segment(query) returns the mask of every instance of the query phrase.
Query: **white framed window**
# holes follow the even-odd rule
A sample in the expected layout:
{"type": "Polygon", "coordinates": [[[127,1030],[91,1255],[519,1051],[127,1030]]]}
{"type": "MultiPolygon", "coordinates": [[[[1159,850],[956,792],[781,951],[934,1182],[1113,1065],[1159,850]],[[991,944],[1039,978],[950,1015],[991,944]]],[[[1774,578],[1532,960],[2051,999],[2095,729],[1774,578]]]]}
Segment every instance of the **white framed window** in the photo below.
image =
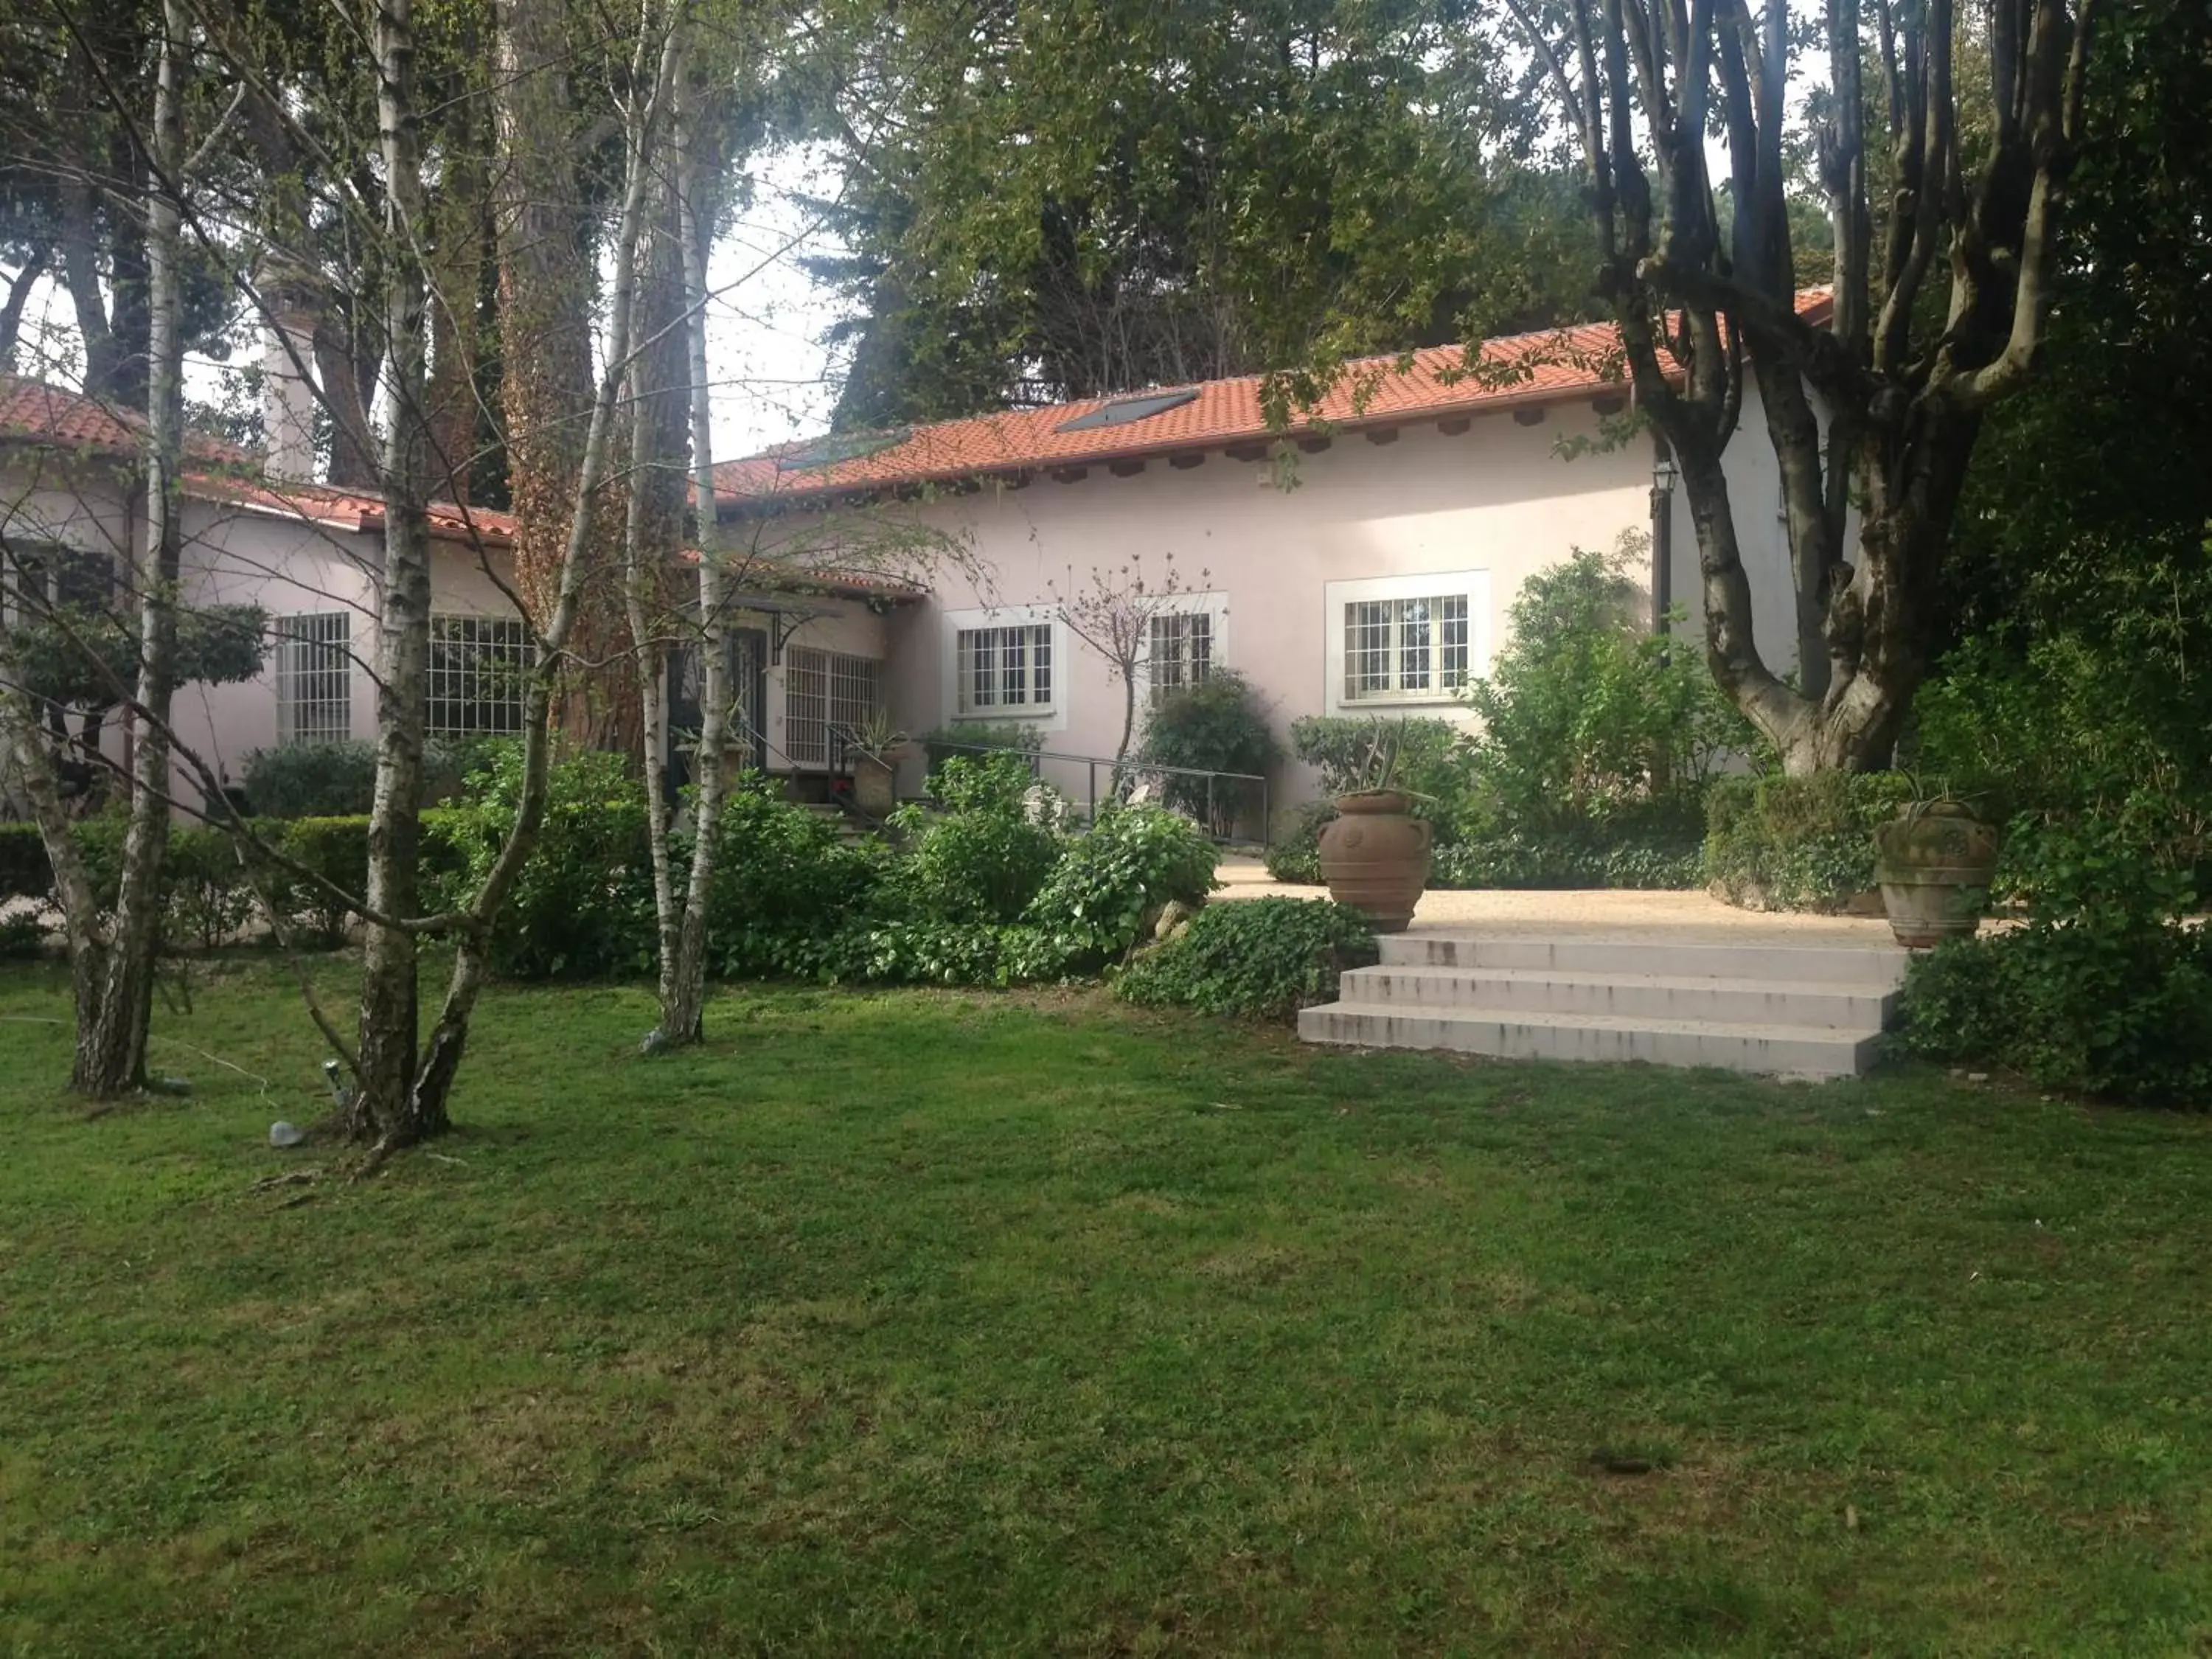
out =
{"type": "Polygon", "coordinates": [[[958,712],[963,716],[1017,718],[1056,707],[1058,665],[1055,659],[1054,629],[1048,623],[1022,622],[958,629],[955,651],[958,712]]]}
{"type": "Polygon", "coordinates": [[[426,732],[429,736],[447,738],[514,734],[522,729],[526,678],[533,656],[526,628],[520,617],[434,615],[431,617],[426,732]]]}
{"type": "Polygon", "coordinates": [[[866,726],[884,704],[884,664],[878,659],[813,647],[789,647],[785,653],[785,750],[794,763],[828,766],[831,758],[831,732],[850,732],[866,726]]]}
{"type": "Polygon", "coordinates": [[[1175,693],[1206,682],[1216,664],[1217,616],[1210,609],[1158,613],[1149,619],[1149,638],[1144,670],[1148,684],[1150,705],[1155,708],[1175,693]]]}
{"type": "Polygon", "coordinates": [[[115,559],[111,554],[56,541],[11,542],[5,544],[0,567],[0,600],[4,600],[4,615],[11,621],[27,623],[43,620],[58,609],[105,613],[112,608],[117,597],[115,559]]]}
{"type": "Polygon", "coordinates": [[[1325,591],[1327,701],[1332,712],[1354,712],[1395,706],[1454,704],[1468,682],[1486,673],[1490,646],[1488,572],[1465,571],[1327,584],[1325,591]]]}
{"type": "Polygon", "coordinates": [[[277,739],[280,745],[344,740],[351,736],[350,693],[352,677],[349,614],[337,611],[284,617],[275,619],[275,671],[277,715],[277,739]]]}

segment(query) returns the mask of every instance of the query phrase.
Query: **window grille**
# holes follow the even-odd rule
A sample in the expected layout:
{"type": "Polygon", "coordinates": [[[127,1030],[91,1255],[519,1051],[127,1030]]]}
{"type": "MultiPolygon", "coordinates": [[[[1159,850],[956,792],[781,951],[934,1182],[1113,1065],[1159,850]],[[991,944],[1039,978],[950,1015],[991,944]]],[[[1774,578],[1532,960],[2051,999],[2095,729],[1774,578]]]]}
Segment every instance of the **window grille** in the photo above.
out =
{"type": "Polygon", "coordinates": [[[962,714],[984,714],[1008,708],[1036,713],[1051,708],[1054,697],[1052,629],[1049,624],[1021,624],[959,630],[955,660],[962,714]]]}
{"type": "Polygon", "coordinates": [[[854,732],[867,726],[883,705],[883,665],[879,660],[812,647],[792,647],[785,652],[786,726],[784,749],[795,764],[827,766],[831,759],[831,732],[854,732]]]}
{"type": "Polygon", "coordinates": [[[1212,616],[1205,612],[1156,615],[1150,619],[1148,660],[1151,703],[1156,707],[1176,691],[1203,683],[1210,674],[1212,660],[1212,616]]]}
{"type": "Polygon", "coordinates": [[[434,615],[431,620],[428,684],[427,731],[429,736],[449,738],[515,734],[522,729],[526,684],[533,657],[527,630],[520,618],[434,615]]]}
{"type": "Polygon", "coordinates": [[[1395,599],[1352,602],[1345,607],[1344,701],[1349,702],[1436,699],[1465,687],[1469,672],[1469,596],[1462,593],[1395,599]]]}
{"type": "Polygon", "coordinates": [[[351,737],[350,702],[351,670],[349,613],[331,611],[276,618],[276,680],[279,744],[340,741],[351,737]]]}

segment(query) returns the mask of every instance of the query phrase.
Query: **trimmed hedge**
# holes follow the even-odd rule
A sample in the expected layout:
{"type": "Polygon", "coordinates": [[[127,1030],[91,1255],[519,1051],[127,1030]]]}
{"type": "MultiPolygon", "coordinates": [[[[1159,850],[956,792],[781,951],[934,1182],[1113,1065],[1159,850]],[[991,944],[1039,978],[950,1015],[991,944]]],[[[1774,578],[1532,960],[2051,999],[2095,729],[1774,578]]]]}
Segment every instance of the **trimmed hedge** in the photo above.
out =
{"type": "Polygon", "coordinates": [[[1716,897],[1754,909],[1833,912],[1875,884],[1874,830],[1913,797],[1913,784],[1905,775],[1825,773],[1806,777],[1733,777],[1716,781],[1707,794],[1706,875],[1716,897]]]}
{"type": "MultiPolygon", "coordinates": [[[[1429,885],[1431,890],[1472,889],[1682,889],[1703,884],[1705,848],[1694,832],[1592,826],[1578,833],[1543,835],[1505,830],[1457,842],[1442,842],[1435,848],[1429,885]]],[[[1265,854],[1266,868],[1276,881],[1320,885],[1319,831],[1335,814],[1333,808],[1323,803],[1295,811],[1265,854]]]]}

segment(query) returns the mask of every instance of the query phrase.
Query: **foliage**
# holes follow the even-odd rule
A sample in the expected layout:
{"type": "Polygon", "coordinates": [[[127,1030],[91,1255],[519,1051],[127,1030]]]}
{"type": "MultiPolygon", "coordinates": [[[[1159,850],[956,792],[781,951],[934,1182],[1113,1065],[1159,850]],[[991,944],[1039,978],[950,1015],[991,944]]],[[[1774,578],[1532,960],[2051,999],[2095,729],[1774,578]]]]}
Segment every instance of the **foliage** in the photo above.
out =
{"type": "Polygon", "coordinates": [[[2198,861],[2212,808],[2212,679],[2203,670],[2212,659],[2212,470],[2201,463],[2212,445],[2212,331],[2204,325],[2204,296],[2212,284],[2212,228],[2203,207],[2212,169],[2212,13],[2189,0],[2142,0],[2102,17],[2087,77],[2085,121],[2092,136],[2067,184],[2067,229],[2078,252],[2062,268],[2039,381],[1987,418],[1957,515],[1954,559],[1941,568],[1941,665],[1920,702],[1917,768],[2009,784],[2020,807],[2067,818],[2128,817],[2142,830],[2143,854],[2175,867],[2198,861]],[[2153,797],[2168,803],[2167,814],[2145,811],[2153,797]]]}
{"type": "Polygon", "coordinates": [[[1533,327],[1570,319],[1585,302],[1591,241],[1569,175],[1547,164],[1530,100],[1486,47],[1421,9],[1200,1],[1167,8],[1110,0],[1078,11],[928,5],[856,12],[858,69],[843,81],[833,119],[844,176],[834,222],[852,257],[815,263],[854,303],[853,368],[836,416],[839,428],[883,426],[1247,373],[1362,351],[1388,351],[1458,339],[1461,321],[1533,327]]]}
{"type": "Polygon", "coordinates": [[[1072,842],[1026,911],[1026,920],[1053,940],[1066,964],[1094,969],[1139,944],[1146,922],[1169,901],[1200,904],[1214,885],[1216,849],[1188,820],[1157,808],[1139,805],[1108,808],[1087,833],[1072,842]]]}
{"type": "Polygon", "coordinates": [[[28,822],[0,822],[0,903],[13,898],[46,898],[52,891],[52,875],[38,826],[28,822]]]}
{"type": "Polygon", "coordinates": [[[252,812],[280,819],[366,815],[373,805],[377,746],[362,739],[288,744],[251,751],[245,757],[242,784],[252,812]]]}
{"type": "Polygon", "coordinates": [[[1338,815],[1333,805],[1324,799],[1293,808],[1279,816],[1264,853],[1264,866],[1275,881],[1299,884],[1318,884],[1322,880],[1318,845],[1321,830],[1338,815]]]}
{"type": "MultiPolygon", "coordinates": [[[[653,961],[653,908],[646,807],[641,784],[626,775],[622,756],[585,750],[550,768],[544,824],[534,850],[517,876],[494,932],[490,960],[499,972],[519,978],[588,977],[644,971],[653,961]]],[[[487,878],[518,807],[523,768],[520,744],[491,747],[463,799],[447,811],[447,830],[458,862],[440,885],[446,902],[459,904],[487,878]]]]}
{"type": "Polygon", "coordinates": [[[1904,1047],[1931,1059],[2011,1066],[2048,1085],[2148,1104],[2212,1105],[2212,938],[2185,921],[2197,897],[2189,880],[2146,862],[2117,826],[2093,823],[2046,832],[2036,841],[2021,872],[2031,914],[2023,926],[1948,943],[1912,966],[1902,1000],[1904,1047]]]}
{"type": "Polygon", "coordinates": [[[834,826],[781,796],[773,781],[756,777],[741,781],[725,799],[708,936],[719,975],[732,979],[816,974],[821,939],[866,902],[879,873],[880,860],[841,842],[834,826]]]}
{"type": "Polygon", "coordinates": [[[1459,731],[1449,721],[1431,717],[1355,717],[1302,716],[1291,724],[1292,757],[1320,769],[1324,793],[1332,796],[1384,786],[1375,781],[1387,769],[1389,786],[1414,796],[1416,811],[1441,817],[1465,797],[1468,782],[1459,731]]]}
{"type": "Polygon", "coordinates": [[[1716,782],[1707,793],[1706,873],[1717,896],[1753,908],[1832,911],[1875,884],[1874,830],[1914,795],[1914,784],[1900,773],[1725,778],[1716,782]]]}
{"type": "Polygon", "coordinates": [[[1639,591],[1627,573],[1632,540],[1609,556],[1583,550],[1526,580],[1509,609],[1510,642],[1496,654],[1488,678],[1471,680],[1463,695],[1483,724],[1469,749],[1473,775],[1486,815],[1531,836],[1673,803],[1684,818],[1694,821],[1694,803],[1724,750],[1748,748],[1749,728],[1719,692],[1698,648],[1644,629],[1636,611],[1639,591]]]}
{"type": "Polygon", "coordinates": [[[1440,845],[1432,852],[1431,889],[1628,890],[1675,890],[1698,887],[1704,881],[1705,855],[1702,842],[1694,832],[1646,833],[1632,827],[1607,825],[1546,836],[1507,830],[1440,845]]]}
{"type": "MultiPolygon", "coordinates": [[[[375,744],[363,739],[286,744],[248,752],[244,762],[242,785],[250,811],[258,816],[283,819],[367,815],[373,805],[376,759],[375,744]]],[[[423,794],[426,803],[445,799],[459,793],[465,778],[484,758],[477,751],[495,745],[482,743],[458,746],[433,740],[426,744],[423,757],[423,794]]]]}
{"type": "Polygon", "coordinates": [[[1326,901],[1269,897],[1209,904],[1170,939],[1140,957],[1114,980],[1116,994],[1143,1006],[1184,1006],[1206,1012],[1280,1019],[1291,1018],[1299,1007],[1333,999],[1342,971],[1376,959],[1371,925],[1358,911],[1326,901]]]}
{"type": "MultiPolygon", "coordinates": [[[[76,707],[106,709],[123,701],[136,679],[139,652],[134,623],[106,611],[68,606],[52,619],[21,623],[9,629],[10,648],[21,665],[25,687],[42,699],[76,707]]],[[[266,613],[258,605],[240,605],[179,608],[176,612],[176,684],[229,684],[251,681],[259,674],[269,648],[266,613]]]]}
{"type": "Polygon", "coordinates": [[[1036,727],[1019,722],[978,722],[933,728],[921,738],[927,758],[927,769],[932,776],[948,759],[970,757],[975,749],[997,750],[1032,756],[1042,748],[1042,734],[1036,727]]]}
{"type": "MultiPolygon", "coordinates": [[[[1249,681],[1234,671],[1216,668],[1198,683],[1176,690],[1152,709],[1146,722],[1139,758],[1153,765],[1267,776],[1282,759],[1283,750],[1249,681]]],[[[1162,781],[1166,803],[1195,817],[1205,815],[1210,801],[1214,818],[1208,827],[1217,834],[1226,834],[1241,811],[1256,810],[1259,786],[1223,779],[1209,780],[1168,775],[1162,781]]]]}
{"type": "Polygon", "coordinates": [[[1048,793],[1045,823],[1030,808],[1033,793],[1040,788],[1026,762],[1016,754],[949,757],[933,775],[932,787],[946,811],[936,815],[912,805],[894,813],[890,823],[898,833],[913,837],[913,849],[902,866],[895,894],[914,914],[948,921],[989,924],[1015,921],[1036,896],[1063,850],[1058,817],[1048,793]]]}

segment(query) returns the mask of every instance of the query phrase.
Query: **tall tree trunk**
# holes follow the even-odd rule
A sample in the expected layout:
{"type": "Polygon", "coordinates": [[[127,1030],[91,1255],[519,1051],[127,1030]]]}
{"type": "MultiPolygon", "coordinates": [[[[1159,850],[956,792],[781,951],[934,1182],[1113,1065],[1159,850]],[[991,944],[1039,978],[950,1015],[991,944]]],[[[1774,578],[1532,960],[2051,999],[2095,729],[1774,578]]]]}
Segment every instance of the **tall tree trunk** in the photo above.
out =
{"type": "Polygon", "coordinates": [[[441,121],[443,163],[434,209],[434,269],[430,321],[432,349],[428,395],[433,454],[433,494],[441,498],[467,505],[474,494],[473,477],[484,423],[478,398],[481,356],[480,301],[493,231],[489,210],[489,116],[476,59],[482,49],[471,10],[463,8],[455,23],[465,32],[455,45],[464,82],[449,100],[441,121]]]}
{"type": "Polygon", "coordinates": [[[672,969],[664,962],[660,1030],[673,1042],[702,1040],[705,967],[709,902],[720,854],[720,834],[726,785],[728,719],[732,700],[724,563],[714,495],[711,396],[707,356],[707,260],[714,217],[706,199],[710,180],[697,163],[704,119],[696,88],[680,88],[678,162],[678,236],[683,260],[684,337],[687,347],[694,496],[700,550],[696,617],[702,676],[702,726],[696,765],[696,827],[692,857],[672,969]]]}
{"type": "MultiPolygon", "coordinates": [[[[592,401],[592,310],[597,264],[578,186],[580,134],[568,76],[573,46],[568,0],[498,0],[493,101],[500,142],[499,251],[504,410],[511,501],[518,523],[515,559],[518,587],[542,633],[556,606],[592,401]]],[[[635,746],[635,708],[624,677],[564,672],[556,705],[556,723],[566,740],[580,747],[635,746]]],[[[586,662],[606,661],[619,647],[622,618],[614,520],[598,515],[586,538],[586,571],[573,647],[586,662]]]]}
{"type": "Polygon", "coordinates": [[[439,1016],[429,1037],[416,1089],[419,1112],[444,1117],[449,1091],[465,1053],[473,1013],[488,975],[490,930],[517,876],[537,843],[546,805],[551,708],[585,599],[592,539],[607,511],[605,491],[621,389],[633,373],[637,263],[659,123],[665,110],[679,46],[678,32],[671,23],[653,30],[659,8],[647,0],[629,82],[633,90],[624,124],[624,190],[617,224],[605,365],[598,382],[571,502],[568,535],[559,565],[551,611],[538,632],[536,657],[524,700],[522,780],[515,817],[486,878],[459,921],[455,956],[439,1016]]]}
{"type": "Polygon", "coordinates": [[[179,271],[185,82],[190,55],[189,18],[182,0],[164,0],[149,176],[145,303],[148,328],[145,532],[132,561],[139,642],[135,707],[125,713],[125,731],[131,757],[131,811],[123,847],[114,919],[96,995],[81,983],[72,1088],[96,1098],[110,1098],[143,1085],[148,1031],[162,924],[161,874],[168,842],[170,766],[169,716],[175,681],[176,593],[181,552],[182,358],[179,271]]]}
{"type": "Polygon", "coordinates": [[[428,525],[424,486],[426,394],[425,296],[418,240],[426,234],[418,114],[415,105],[413,0],[378,0],[374,27],[380,142],[384,161],[391,409],[382,454],[386,559],[378,647],[377,767],[369,834],[368,909],[361,1003],[359,1070],[349,1129],[385,1152],[442,1133],[448,1124],[443,1095],[426,1101],[418,1089],[417,937],[402,923],[419,913],[419,854],[423,732],[426,708],[430,590],[428,525]]]}

